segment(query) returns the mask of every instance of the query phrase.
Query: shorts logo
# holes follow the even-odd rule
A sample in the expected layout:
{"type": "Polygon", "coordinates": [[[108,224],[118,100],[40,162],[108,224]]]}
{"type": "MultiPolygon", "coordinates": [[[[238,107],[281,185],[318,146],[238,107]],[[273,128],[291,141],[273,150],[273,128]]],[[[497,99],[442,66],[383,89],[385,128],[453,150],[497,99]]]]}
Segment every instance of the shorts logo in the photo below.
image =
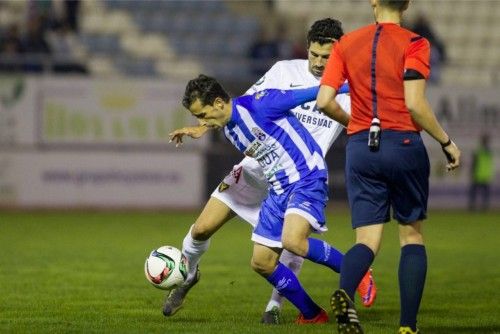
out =
{"type": "Polygon", "coordinates": [[[252,134],[260,141],[264,141],[266,139],[266,135],[265,134],[262,130],[257,127],[253,127],[251,130],[252,134]]]}
{"type": "Polygon", "coordinates": [[[234,169],[233,169],[231,173],[234,179],[235,179],[235,183],[238,183],[239,180],[241,175],[242,170],[242,166],[240,166],[238,167],[234,169]]]}
{"type": "Polygon", "coordinates": [[[221,182],[218,188],[218,191],[221,192],[225,191],[226,190],[230,187],[229,185],[223,182],[221,182]]]}
{"type": "Polygon", "coordinates": [[[304,208],[309,209],[309,208],[311,205],[311,203],[306,201],[304,202],[299,204],[299,206],[303,207],[304,208]]]}

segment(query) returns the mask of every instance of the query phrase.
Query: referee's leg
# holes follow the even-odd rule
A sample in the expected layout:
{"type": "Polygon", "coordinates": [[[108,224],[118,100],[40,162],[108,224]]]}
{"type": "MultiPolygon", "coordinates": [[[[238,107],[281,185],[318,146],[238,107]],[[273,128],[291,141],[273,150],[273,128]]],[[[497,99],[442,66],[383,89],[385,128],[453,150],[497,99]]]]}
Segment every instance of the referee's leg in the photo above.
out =
{"type": "Polygon", "coordinates": [[[408,224],[399,224],[399,233],[401,249],[401,254],[398,273],[400,290],[400,302],[401,306],[400,315],[400,327],[410,327],[413,331],[417,331],[417,316],[424,288],[427,269],[427,257],[422,234],[422,221],[418,221],[408,224]]]}
{"type": "Polygon", "coordinates": [[[340,284],[340,289],[344,290],[350,298],[354,301],[355,292],[362,279],[371,266],[375,256],[379,249],[384,225],[382,222],[378,224],[368,225],[356,228],[356,243],[344,256],[341,267],[340,284]]]}

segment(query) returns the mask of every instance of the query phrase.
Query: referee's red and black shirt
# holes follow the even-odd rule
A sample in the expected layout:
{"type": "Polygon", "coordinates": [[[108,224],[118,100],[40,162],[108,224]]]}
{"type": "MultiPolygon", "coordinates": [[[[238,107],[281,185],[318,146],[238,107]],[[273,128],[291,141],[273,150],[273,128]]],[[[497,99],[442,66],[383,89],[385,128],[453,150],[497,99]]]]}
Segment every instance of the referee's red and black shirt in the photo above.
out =
{"type": "Polygon", "coordinates": [[[350,86],[351,102],[351,118],[346,131],[350,134],[369,129],[375,109],[381,122],[381,128],[403,131],[421,131],[420,127],[413,122],[404,102],[404,91],[403,78],[406,70],[416,70],[426,79],[430,76],[430,45],[428,40],[393,23],[382,23],[367,26],[345,35],[341,39],[335,46],[329,59],[322,79],[321,84],[330,86],[338,90],[347,78],[350,86]]]}

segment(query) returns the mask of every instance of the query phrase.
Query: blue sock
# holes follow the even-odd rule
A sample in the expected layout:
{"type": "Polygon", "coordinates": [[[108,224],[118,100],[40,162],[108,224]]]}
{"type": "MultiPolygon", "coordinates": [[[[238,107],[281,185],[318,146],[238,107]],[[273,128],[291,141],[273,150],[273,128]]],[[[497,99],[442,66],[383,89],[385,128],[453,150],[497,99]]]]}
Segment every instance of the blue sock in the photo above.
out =
{"type": "Polygon", "coordinates": [[[353,302],[354,300],[354,295],[357,288],[362,279],[370,267],[374,259],[374,253],[369,247],[360,243],[354,245],[344,256],[341,267],[340,282],[340,288],[346,291],[346,292],[353,302]]]}
{"type": "Polygon", "coordinates": [[[308,239],[309,247],[307,255],[305,257],[313,262],[324,265],[339,273],[341,268],[343,254],[324,241],[316,239],[310,238],[308,239]]]}
{"type": "Polygon", "coordinates": [[[400,302],[401,306],[400,325],[403,326],[410,326],[415,332],[416,328],[417,319],[416,319],[424,288],[427,268],[427,259],[425,247],[424,245],[410,244],[401,248],[401,255],[399,267],[400,302]]]}
{"type": "Polygon", "coordinates": [[[304,316],[305,319],[311,319],[318,315],[321,310],[319,306],[313,301],[303,288],[295,275],[291,270],[281,263],[278,264],[275,270],[270,276],[266,278],[276,289],[279,293],[288,299],[291,303],[297,307],[304,316]]]}

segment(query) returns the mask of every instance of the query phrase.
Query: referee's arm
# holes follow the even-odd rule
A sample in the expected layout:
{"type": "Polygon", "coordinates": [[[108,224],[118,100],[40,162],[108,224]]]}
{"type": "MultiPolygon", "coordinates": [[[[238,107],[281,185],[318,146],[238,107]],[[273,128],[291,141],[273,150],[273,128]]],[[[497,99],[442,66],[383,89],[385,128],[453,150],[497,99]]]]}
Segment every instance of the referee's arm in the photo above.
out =
{"type": "Polygon", "coordinates": [[[316,106],[324,113],[329,117],[346,127],[349,123],[350,115],[344,111],[335,99],[337,93],[336,89],[327,85],[321,85],[319,91],[316,102],[316,106]]]}
{"type": "Polygon", "coordinates": [[[442,145],[443,149],[447,153],[448,161],[447,168],[450,170],[457,168],[460,164],[460,152],[458,148],[441,126],[437,120],[433,112],[425,95],[426,80],[422,78],[423,79],[412,79],[404,81],[404,93],[406,106],[410,113],[413,120],[431,136],[442,145]]]}

